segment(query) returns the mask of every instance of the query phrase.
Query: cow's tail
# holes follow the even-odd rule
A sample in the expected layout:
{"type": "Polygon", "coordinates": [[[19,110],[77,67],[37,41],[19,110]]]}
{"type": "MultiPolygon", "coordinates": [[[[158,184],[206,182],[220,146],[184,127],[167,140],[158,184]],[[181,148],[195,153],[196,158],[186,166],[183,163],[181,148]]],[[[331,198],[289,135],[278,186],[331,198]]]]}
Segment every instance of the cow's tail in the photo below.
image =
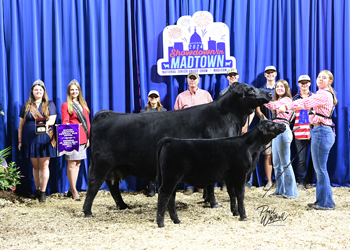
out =
{"type": "Polygon", "coordinates": [[[162,184],[162,176],[160,162],[160,157],[161,151],[166,142],[166,140],[169,138],[165,137],[161,139],[160,139],[157,146],[156,156],[157,162],[157,170],[156,179],[157,187],[160,188],[162,184]]]}

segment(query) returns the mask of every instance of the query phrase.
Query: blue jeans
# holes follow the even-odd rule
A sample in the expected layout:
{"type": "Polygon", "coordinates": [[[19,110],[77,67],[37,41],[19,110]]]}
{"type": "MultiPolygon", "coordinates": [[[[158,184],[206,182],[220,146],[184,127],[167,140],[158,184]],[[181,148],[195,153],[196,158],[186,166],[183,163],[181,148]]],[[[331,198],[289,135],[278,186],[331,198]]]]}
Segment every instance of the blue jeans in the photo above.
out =
{"type": "Polygon", "coordinates": [[[298,158],[298,164],[297,169],[298,171],[297,182],[305,186],[306,185],[307,165],[308,152],[308,148],[310,145],[310,140],[303,140],[295,139],[295,143],[297,152],[298,153],[305,144],[306,142],[307,144],[301,152],[299,153],[298,158]]]}
{"type": "Polygon", "coordinates": [[[193,186],[191,186],[185,183],[184,186],[184,190],[190,189],[194,190],[197,189],[193,186]]]}
{"type": "Polygon", "coordinates": [[[297,187],[293,170],[291,165],[289,165],[286,171],[282,174],[285,168],[290,162],[290,147],[293,137],[292,133],[288,125],[285,132],[277,136],[272,142],[273,168],[274,166],[275,176],[277,180],[277,188],[275,192],[276,195],[282,195],[288,198],[294,198],[298,197],[297,187]]]}
{"type": "Polygon", "coordinates": [[[252,186],[253,178],[253,173],[250,175],[250,179],[245,183],[245,187],[246,186],[250,188],[252,186]]]}
{"type": "Polygon", "coordinates": [[[325,208],[334,208],[335,204],[332,197],[332,191],[329,177],[327,169],[327,163],[329,152],[335,141],[335,136],[333,132],[331,127],[325,126],[315,126],[311,131],[311,153],[313,161],[314,168],[316,173],[317,180],[316,191],[316,200],[315,204],[325,208]]]}

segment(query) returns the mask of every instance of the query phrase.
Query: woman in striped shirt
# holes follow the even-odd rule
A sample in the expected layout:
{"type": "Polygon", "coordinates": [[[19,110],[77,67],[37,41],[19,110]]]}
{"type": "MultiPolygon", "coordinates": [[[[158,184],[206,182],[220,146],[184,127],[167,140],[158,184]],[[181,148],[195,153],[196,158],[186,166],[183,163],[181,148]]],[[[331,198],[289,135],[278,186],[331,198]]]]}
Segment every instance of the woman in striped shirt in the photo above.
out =
{"type": "MultiPolygon", "coordinates": [[[[272,142],[273,168],[274,166],[275,177],[278,178],[277,183],[277,188],[274,194],[279,197],[292,198],[298,197],[298,193],[297,189],[296,182],[293,170],[290,165],[282,175],[284,169],[290,162],[290,147],[293,137],[289,124],[292,116],[294,112],[288,111],[287,112],[279,113],[277,115],[273,120],[278,123],[284,123],[286,127],[285,132],[277,136],[272,142]]],[[[293,102],[292,101],[291,92],[287,81],[280,79],[276,83],[275,91],[273,101],[266,104],[264,104],[268,109],[278,111],[281,106],[285,107],[293,102]]]]}
{"type": "Polygon", "coordinates": [[[307,98],[298,100],[286,106],[289,109],[296,110],[313,108],[310,115],[311,139],[311,152],[313,163],[317,178],[316,195],[316,201],[307,205],[310,207],[322,210],[333,209],[335,206],[332,196],[332,191],[329,176],[327,170],[327,163],[329,152],[335,141],[335,136],[332,129],[332,121],[331,116],[337,101],[334,90],[331,86],[333,82],[333,75],[329,70],[324,70],[319,73],[317,80],[317,85],[319,89],[316,93],[307,98]]]}

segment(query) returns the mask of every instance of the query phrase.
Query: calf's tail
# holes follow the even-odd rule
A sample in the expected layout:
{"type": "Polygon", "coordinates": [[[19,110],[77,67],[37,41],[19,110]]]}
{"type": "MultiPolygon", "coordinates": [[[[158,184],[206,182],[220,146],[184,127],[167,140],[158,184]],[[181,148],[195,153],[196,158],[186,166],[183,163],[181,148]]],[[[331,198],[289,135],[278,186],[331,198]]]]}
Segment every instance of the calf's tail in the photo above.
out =
{"type": "Polygon", "coordinates": [[[167,137],[163,137],[165,138],[160,139],[157,146],[156,156],[157,162],[157,172],[155,180],[156,180],[157,186],[159,188],[161,187],[162,183],[162,176],[160,162],[160,157],[162,149],[166,142],[168,138],[167,137]]]}

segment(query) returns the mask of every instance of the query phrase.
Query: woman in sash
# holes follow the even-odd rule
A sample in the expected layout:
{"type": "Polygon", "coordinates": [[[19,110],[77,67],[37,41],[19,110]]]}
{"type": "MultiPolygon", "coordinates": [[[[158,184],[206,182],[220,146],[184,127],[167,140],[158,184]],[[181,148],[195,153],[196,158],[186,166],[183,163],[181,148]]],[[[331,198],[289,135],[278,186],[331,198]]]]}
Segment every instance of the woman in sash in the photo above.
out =
{"type": "Polygon", "coordinates": [[[81,162],[81,160],[86,159],[86,149],[89,145],[90,125],[89,115],[90,111],[83,97],[80,86],[77,80],[73,79],[69,84],[67,88],[67,102],[64,102],[61,107],[62,124],[80,124],[79,129],[79,140],[80,144],[79,148],[79,152],[74,152],[70,155],[65,154],[65,158],[68,162],[67,167],[67,174],[70,184],[70,188],[68,192],[67,191],[67,196],[77,201],[80,201],[79,195],[76,186],[77,179],[81,162]]]}
{"type": "Polygon", "coordinates": [[[29,99],[22,107],[20,113],[20,121],[18,131],[18,148],[20,152],[20,157],[23,159],[30,158],[33,166],[33,173],[36,189],[35,197],[39,199],[39,202],[46,202],[46,189],[50,174],[49,169],[50,157],[56,157],[56,144],[53,126],[55,123],[57,114],[55,104],[49,100],[45,86],[43,81],[37,80],[32,85],[29,99]],[[36,120],[38,121],[43,118],[47,119],[46,120],[45,126],[46,132],[44,128],[42,133],[37,135],[36,126],[36,120]]]}
{"type": "Polygon", "coordinates": [[[282,113],[278,113],[278,111],[281,106],[285,106],[292,103],[292,98],[290,89],[287,81],[281,79],[276,82],[276,84],[273,101],[266,104],[264,104],[267,108],[271,110],[275,110],[277,114],[273,120],[278,123],[282,123],[285,124],[286,128],[285,132],[279,135],[274,139],[272,141],[272,145],[273,165],[275,176],[277,178],[277,188],[274,194],[278,197],[290,198],[294,198],[298,197],[298,194],[295,177],[292,166],[287,164],[291,163],[290,162],[290,147],[293,137],[292,133],[290,129],[290,123],[293,113],[292,111],[282,113]],[[284,173],[283,172],[285,167],[289,166],[284,173]]]}

